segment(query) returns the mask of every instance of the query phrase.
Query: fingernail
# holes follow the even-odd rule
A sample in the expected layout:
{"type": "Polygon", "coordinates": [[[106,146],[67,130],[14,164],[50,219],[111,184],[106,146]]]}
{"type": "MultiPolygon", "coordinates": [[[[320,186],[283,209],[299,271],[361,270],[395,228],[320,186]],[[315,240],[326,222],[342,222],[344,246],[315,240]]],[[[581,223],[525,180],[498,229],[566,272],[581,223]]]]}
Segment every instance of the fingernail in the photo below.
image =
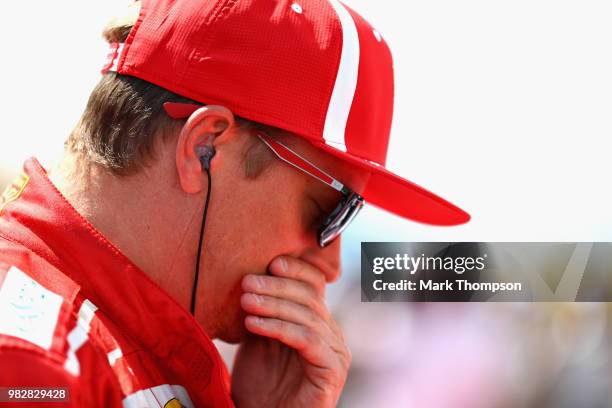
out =
{"type": "Polygon", "coordinates": [[[280,268],[283,272],[286,272],[288,268],[288,265],[286,260],[285,257],[278,257],[279,261],[278,261],[280,268]]]}
{"type": "Polygon", "coordinates": [[[262,298],[262,297],[256,294],[251,294],[251,295],[253,298],[256,304],[261,304],[263,299],[262,298]]]}

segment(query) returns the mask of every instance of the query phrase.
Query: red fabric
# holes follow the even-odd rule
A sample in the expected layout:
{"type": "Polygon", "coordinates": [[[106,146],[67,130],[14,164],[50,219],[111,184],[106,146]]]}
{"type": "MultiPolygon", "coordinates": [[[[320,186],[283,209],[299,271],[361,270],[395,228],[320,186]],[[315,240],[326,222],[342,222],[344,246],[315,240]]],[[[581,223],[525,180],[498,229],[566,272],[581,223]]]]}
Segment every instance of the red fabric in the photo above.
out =
{"type": "MultiPolygon", "coordinates": [[[[351,105],[344,135],[336,135],[345,141],[346,152],[331,148],[324,143],[323,132],[330,101],[338,75],[343,46],[343,25],[329,0],[299,0],[300,12],[295,12],[293,0],[220,0],[203,2],[196,0],[143,0],[140,15],[126,42],[117,65],[117,73],[137,77],[204,104],[221,104],[247,119],[283,129],[298,135],[349,163],[361,162],[358,167],[372,174],[369,184],[361,194],[365,200],[401,216],[425,223],[437,225],[452,225],[467,222],[470,218],[466,212],[416,185],[384,169],[393,114],[394,80],[392,55],[387,44],[361,16],[345,6],[357,30],[359,42],[359,60],[357,84],[351,105]]],[[[172,117],[182,117],[187,111],[176,106],[169,109],[172,117]]],[[[432,164],[432,169],[439,169],[440,165],[432,164]]]]}
{"type": "Polygon", "coordinates": [[[358,157],[372,161],[385,166],[393,113],[394,83],[393,62],[390,50],[382,38],[380,42],[376,38],[373,27],[353,10],[346,7],[354,21],[359,38],[360,48],[360,56],[357,86],[346,128],[346,140],[347,152],[358,157]]]}
{"type": "Polygon", "coordinates": [[[135,76],[202,103],[227,105],[237,115],[315,139],[321,139],[329,98],[333,88],[342,45],[342,31],[335,12],[327,0],[312,0],[303,3],[304,12],[300,15],[291,9],[292,1],[232,0],[209,1],[183,0],[142,1],[140,21],[129,34],[117,73],[135,76]]]}
{"type": "Polygon", "coordinates": [[[2,290],[8,271],[14,268],[24,273],[35,282],[63,299],[49,350],[20,338],[0,332],[0,385],[50,385],[70,387],[73,407],[120,407],[123,399],[136,392],[165,384],[183,386],[196,407],[233,407],[229,392],[229,376],[226,368],[211,340],[191,315],[151,280],[71,207],[46,176],[46,172],[34,158],[25,163],[24,170],[29,179],[20,195],[5,205],[0,212],[0,304],[5,294],[2,290]],[[77,375],[66,369],[71,347],[70,337],[74,337],[80,308],[88,301],[98,308],[90,322],[86,341],[75,351],[80,369],[77,375]],[[109,353],[119,348],[123,355],[110,365],[109,353]]]}
{"type": "Polygon", "coordinates": [[[470,220],[470,215],[458,207],[440,197],[417,185],[392,173],[385,168],[369,161],[355,156],[345,154],[323,143],[319,143],[317,147],[354,165],[358,168],[369,173],[369,179],[363,191],[357,191],[369,203],[382,208],[395,214],[418,222],[443,226],[450,226],[465,223],[470,220]]]}
{"type": "Polygon", "coordinates": [[[117,392],[116,382],[111,370],[103,365],[102,361],[91,355],[91,350],[88,346],[83,350],[81,358],[83,361],[88,360],[84,370],[79,377],[72,376],[52,357],[34,349],[29,349],[26,344],[17,341],[11,347],[4,340],[0,345],[0,360],[2,364],[0,372],[0,383],[2,387],[64,387],[69,389],[69,402],[41,402],[37,404],[33,402],[0,403],[0,406],[21,408],[28,407],[107,407],[121,407],[121,395],[117,392]]]}

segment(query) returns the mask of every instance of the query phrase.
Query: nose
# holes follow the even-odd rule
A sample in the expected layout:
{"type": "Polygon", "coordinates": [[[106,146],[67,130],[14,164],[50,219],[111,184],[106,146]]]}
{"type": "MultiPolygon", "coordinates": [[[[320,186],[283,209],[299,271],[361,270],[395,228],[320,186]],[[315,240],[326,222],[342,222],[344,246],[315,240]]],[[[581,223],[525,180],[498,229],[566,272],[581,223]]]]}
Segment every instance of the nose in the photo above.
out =
{"type": "Polygon", "coordinates": [[[311,263],[321,271],[325,277],[325,279],[329,284],[335,281],[341,276],[340,247],[341,240],[338,236],[334,241],[324,248],[316,247],[311,246],[305,249],[301,255],[301,258],[305,261],[311,263]]]}

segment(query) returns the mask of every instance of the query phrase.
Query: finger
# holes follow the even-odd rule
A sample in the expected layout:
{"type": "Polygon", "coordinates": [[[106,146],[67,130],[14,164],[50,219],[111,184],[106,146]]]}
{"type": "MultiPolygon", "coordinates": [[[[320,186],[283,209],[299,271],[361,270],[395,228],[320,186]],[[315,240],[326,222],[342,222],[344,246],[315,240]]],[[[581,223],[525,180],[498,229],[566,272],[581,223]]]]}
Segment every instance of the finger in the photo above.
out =
{"type": "Polygon", "coordinates": [[[308,363],[321,368],[329,368],[337,360],[337,356],[333,350],[311,329],[304,326],[282,320],[249,315],[245,320],[245,326],[252,333],[275,339],[296,350],[308,363]]]}
{"type": "Polygon", "coordinates": [[[318,269],[311,264],[302,260],[293,257],[281,256],[273,260],[269,267],[270,271],[273,275],[293,279],[312,285],[317,291],[322,298],[325,293],[326,282],[325,275],[318,269]]]}
{"type": "Polygon", "coordinates": [[[242,281],[242,287],[245,292],[271,296],[288,300],[298,303],[312,309],[321,316],[325,315],[326,309],[323,300],[312,286],[303,282],[281,277],[264,275],[246,275],[242,281]]]}
{"type": "Polygon", "coordinates": [[[343,341],[333,329],[331,317],[327,311],[326,316],[320,316],[310,309],[300,304],[290,301],[270,296],[246,293],[241,296],[241,304],[243,308],[247,313],[264,317],[274,318],[305,326],[311,328],[324,338],[328,344],[338,347],[342,345],[343,341]]]}
{"type": "MultiPolygon", "coordinates": [[[[325,294],[325,289],[327,282],[324,274],[310,263],[297,258],[286,256],[279,256],[272,261],[270,265],[270,272],[276,276],[297,280],[312,285],[317,291],[317,292],[322,299],[325,294]]],[[[330,327],[344,342],[343,334],[337,324],[332,319],[330,327]]]]}

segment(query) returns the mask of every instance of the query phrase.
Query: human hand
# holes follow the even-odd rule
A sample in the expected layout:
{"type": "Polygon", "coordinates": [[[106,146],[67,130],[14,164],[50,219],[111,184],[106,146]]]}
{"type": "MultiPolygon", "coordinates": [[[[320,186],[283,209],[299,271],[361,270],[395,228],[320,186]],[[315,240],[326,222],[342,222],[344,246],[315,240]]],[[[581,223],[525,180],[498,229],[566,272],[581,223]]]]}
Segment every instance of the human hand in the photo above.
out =
{"type": "Polygon", "coordinates": [[[253,334],[242,344],[235,359],[232,377],[232,396],[237,407],[332,407],[336,405],[345,382],[351,359],[350,352],[345,344],[341,331],[328,310],[324,301],[325,281],[323,273],[312,265],[300,259],[284,256],[274,259],[269,268],[271,275],[246,275],[241,283],[245,292],[240,301],[247,314],[245,322],[246,328],[253,334]]]}

